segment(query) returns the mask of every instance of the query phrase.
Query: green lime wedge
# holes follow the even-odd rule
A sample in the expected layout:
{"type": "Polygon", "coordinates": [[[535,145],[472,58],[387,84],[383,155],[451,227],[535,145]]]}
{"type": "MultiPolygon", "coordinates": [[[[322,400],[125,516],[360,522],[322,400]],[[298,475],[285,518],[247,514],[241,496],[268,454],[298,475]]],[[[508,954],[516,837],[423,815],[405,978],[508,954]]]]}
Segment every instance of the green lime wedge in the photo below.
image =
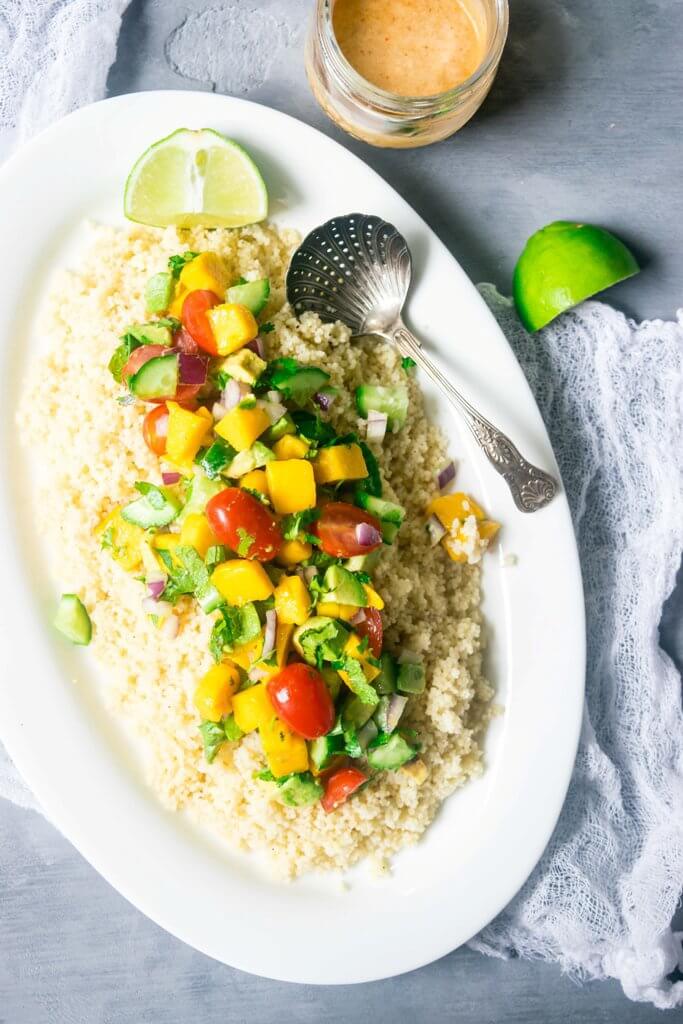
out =
{"type": "Polygon", "coordinates": [[[124,196],[124,211],[127,218],[140,223],[161,227],[172,225],[180,227],[238,227],[264,220],[268,211],[268,195],[261,173],[251,158],[241,146],[212,129],[193,130],[181,128],[150,146],[135,163],[126,182],[124,196]]]}
{"type": "Polygon", "coordinates": [[[603,290],[637,273],[639,266],[629,249],[611,233],[597,226],[566,221],[556,221],[539,230],[529,238],[515,268],[513,279],[513,295],[520,318],[528,330],[535,331],[545,326],[561,313],[603,290]]]}

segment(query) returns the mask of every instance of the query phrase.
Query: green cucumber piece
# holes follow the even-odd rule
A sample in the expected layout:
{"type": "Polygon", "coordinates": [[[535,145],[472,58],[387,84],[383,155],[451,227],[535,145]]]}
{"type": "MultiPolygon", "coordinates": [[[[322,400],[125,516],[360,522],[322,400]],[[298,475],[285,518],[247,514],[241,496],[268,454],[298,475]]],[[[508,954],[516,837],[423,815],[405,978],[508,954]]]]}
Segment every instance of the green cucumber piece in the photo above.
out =
{"type": "Polygon", "coordinates": [[[375,688],[380,695],[387,695],[396,691],[397,669],[396,663],[392,655],[385,651],[381,656],[380,660],[381,666],[380,673],[373,681],[375,688]]]}
{"type": "Polygon", "coordinates": [[[406,423],[409,401],[408,389],[402,385],[389,386],[371,385],[361,385],[356,390],[356,403],[359,413],[366,419],[370,410],[386,414],[388,419],[387,424],[389,431],[396,432],[406,423]]]}
{"type": "Polygon", "coordinates": [[[396,770],[416,756],[418,752],[400,733],[394,733],[389,737],[381,735],[371,742],[366,755],[370,767],[377,771],[390,770],[396,770]]]}
{"type": "Polygon", "coordinates": [[[255,317],[265,308],[270,294],[270,284],[269,279],[266,278],[233,286],[227,289],[226,298],[227,303],[238,303],[246,306],[255,317]]]}
{"type": "Polygon", "coordinates": [[[383,522],[395,524],[399,528],[403,522],[406,514],[404,507],[390,501],[376,497],[368,493],[361,492],[356,495],[356,502],[359,506],[372,514],[383,522]]]}
{"type": "Polygon", "coordinates": [[[197,600],[203,612],[207,615],[227,603],[224,598],[213,584],[209,584],[205,591],[201,595],[197,595],[197,600]]]}
{"type": "Polygon", "coordinates": [[[397,524],[387,521],[380,521],[380,526],[383,542],[388,545],[392,545],[398,533],[400,528],[397,524]]]}
{"type": "Polygon", "coordinates": [[[294,422],[289,413],[285,413],[282,417],[275,422],[264,434],[264,441],[268,444],[273,444],[283,436],[296,433],[296,427],[294,422]]]}
{"type": "Polygon", "coordinates": [[[375,705],[365,703],[357,696],[350,693],[344,700],[341,713],[342,719],[342,726],[345,731],[352,728],[359,729],[372,717],[375,710],[375,705]]]}
{"type": "Polygon", "coordinates": [[[88,613],[84,605],[78,596],[74,594],[62,594],[53,623],[56,629],[71,642],[76,645],[86,646],[90,643],[92,635],[92,624],[88,613]]]}
{"type": "Polygon", "coordinates": [[[353,556],[345,560],[344,566],[351,572],[362,572],[371,573],[377,565],[381,556],[381,548],[378,548],[366,554],[353,556]]]}
{"type": "Polygon", "coordinates": [[[171,398],[176,394],[178,383],[178,356],[174,352],[167,355],[154,357],[146,362],[128,381],[129,390],[138,397],[144,400],[163,398],[171,398]]]}
{"type": "Polygon", "coordinates": [[[190,482],[185,504],[178,517],[178,523],[182,524],[190,514],[203,514],[210,499],[227,488],[227,484],[222,479],[211,479],[197,467],[190,482]]]}
{"type": "Polygon", "coordinates": [[[140,498],[124,507],[121,511],[121,515],[124,520],[143,529],[158,528],[168,525],[177,518],[181,508],[181,502],[168,487],[159,487],[149,484],[137,484],[137,488],[143,494],[140,498]]]}
{"type": "Polygon", "coordinates": [[[173,275],[169,272],[161,272],[156,274],[147,281],[145,292],[145,303],[148,311],[154,313],[160,313],[166,311],[170,305],[173,297],[174,287],[173,275]]]}
{"type": "Polygon", "coordinates": [[[214,480],[220,476],[230,465],[237,454],[236,450],[226,442],[218,438],[206,449],[198,460],[197,464],[203,469],[206,475],[210,480],[214,480]]]}
{"type": "Polygon", "coordinates": [[[293,368],[289,365],[293,360],[275,360],[273,369],[270,376],[272,387],[280,391],[286,399],[293,401],[297,406],[304,406],[312,397],[315,393],[329,381],[330,377],[326,372],[315,366],[301,366],[297,365],[293,368]]]}
{"type": "Polygon", "coordinates": [[[260,441],[255,441],[250,448],[238,453],[225,471],[227,475],[234,478],[238,478],[255,469],[263,467],[268,462],[273,461],[276,457],[274,453],[260,441]]]}
{"type": "Polygon", "coordinates": [[[342,734],[328,735],[317,738],[309,743],[309,755],[311,763],[317,771],[322,771],[328,766],[334,756],[344,750],[344,738],[342,734]]]}
{"type": "Polygon", "coordinates": [[[424,667],[422,663],[410,662],[399,662],[396,683],[397,690],[402,693],[409,694],[419,694],[425,691],[426,680],[424,667]]]}

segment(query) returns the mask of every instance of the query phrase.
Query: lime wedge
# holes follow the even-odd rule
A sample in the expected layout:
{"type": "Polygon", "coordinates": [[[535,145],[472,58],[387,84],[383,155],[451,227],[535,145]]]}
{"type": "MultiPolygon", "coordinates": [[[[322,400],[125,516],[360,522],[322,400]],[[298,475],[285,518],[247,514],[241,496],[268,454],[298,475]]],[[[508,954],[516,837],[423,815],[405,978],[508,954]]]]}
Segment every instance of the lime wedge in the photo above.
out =
{"type": "Polygon", "coordinates": [[[528,330],[534,331],[543,327],[561,313],[603,290],[637,273],[639,266],[629,249],[617,238],[609,232],[593,225],[564,221],[556,221],[542,228],[529,238],[515,268],[513,280],[513,295],[520,318],[528,330]]]}
{"type": "Polygon", "coordinates": [[[241,146],[212,129],[192,130],[181,128],[150,146],[135,163],[126,182],[124,196],[124,211],[127,218],[140,223],[161,227],[172,225],[180,227],[237,227],[261,221],[268,215],[267,189],[259,170],[251,158],[241,146]]]}

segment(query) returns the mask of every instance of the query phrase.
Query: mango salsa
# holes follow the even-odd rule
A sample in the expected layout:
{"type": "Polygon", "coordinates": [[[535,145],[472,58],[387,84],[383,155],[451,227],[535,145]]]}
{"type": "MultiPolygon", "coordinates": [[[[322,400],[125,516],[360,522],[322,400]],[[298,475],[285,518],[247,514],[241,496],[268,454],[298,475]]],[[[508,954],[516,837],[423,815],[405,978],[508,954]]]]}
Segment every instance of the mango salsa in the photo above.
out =
{"type": "Polygon", "coordinates": [[[239,672],[235,665],[226,662],[212,666],[202,678],[196,689],[193,699],[194,704],[202,718],[209,721],[218,722],[225,715],[230,713],[232,705],[232,697],[237,691],[240,685],[240,677],[239,672]]]}
{"type": "Polygon", "coordinates": [[[315,478],[318,484],[325,484],[348,480],[362,479],[368,476],[368,470],[360,446],[353,444],[337,445],[321,449],[314,462],[315,478]]]}
{"type": "Polygon", "coordinates": [[[213,424],[213,419],[209,411],[201,406],[196,413],[183,408],[175,402],[169,401],[167,405],[169,411],[168,430],[166,445],[166,455],[169,460],[176,465],[183,468],[192,468],[194,458],[211,428],[213,424]]]}
{"type": "Polygon", "coordinates": [[[238,303],[225,303],[208,310],[206,314],[212,329],[218,355],[226,356],[236,351],[258,336],[259,329],[256,319],[248,308],[238,303]]]}
{"type": "Polygon", "coordinates": [[[266,473],[269,492],[276,512],[283,515],[314,508],[316,503],[316,488],[312,464],[302,458],[268,462],[266,466],[266,473]]]}
{"type": "Polygon", "coordinates": [[[301,625],[309,618],[311,607],[311,598],[308,590],[302,579],[298,576],[284,576],[275,590],[275,607],[278,617],[278,623],[301,625]]]}
{"type": "Polygon", "coordinates": [[[271,424],[267,413],[261,406],[255,405],[250,407],[237,406],[226,414],[215,426],[215,432],[239,452],[250,448],[253,443],[271,424]]]}
{"type": "Polygon", "coordinates": [[[197,290],[209,290],[222,299],[230,283],[230,281],[224,259],[217,253],[208,251],[201,253],[183,266],[179,279],[179,287],[186,292],[197,290]]]}
{"type": "Polygon", "coordinates": [[[228,603],[239,608],[249,602],[265,600],[270,597],[274,590],[273,584],[261,564],[253,560],[235,559],[221,563],[216,567],[211,576],[211,581],[228,603]]]}
{"type": "Polygon", "coordinates": [[[297,459],[301,459],[305,457],[311,444],[303,438],[288,434],[280,438],[273,446],[273,451],[279,460],[297,459]]]}
{"type": "Polygon", "coordinates": [[[311,543],[292,540],[284,542],[279,552],[276,560],[280,564],[286,567],[292,566],[304,561],[311,557],[313,550],[311,543]]]}
{"type": "Polygon", "coordinates": [[[218,543],[211,527],[205,515],[196,513],[191,513],[186,517],[181,528],[180,545],[193,547],[204,560],[209,548],[218,543]]]}
{"type": "Polygon", "coordinates": [[[100,536],[102,547],[110,551],[112,558],[119,563],[125,571],[132,571],[138,568],[142,563],[141,543],[145,541],[146,534],[142,528],[124,520],[121,515],[121,509],[126,506],[121,505],[108,514],[98,525],[95,532],[100,536]]]}

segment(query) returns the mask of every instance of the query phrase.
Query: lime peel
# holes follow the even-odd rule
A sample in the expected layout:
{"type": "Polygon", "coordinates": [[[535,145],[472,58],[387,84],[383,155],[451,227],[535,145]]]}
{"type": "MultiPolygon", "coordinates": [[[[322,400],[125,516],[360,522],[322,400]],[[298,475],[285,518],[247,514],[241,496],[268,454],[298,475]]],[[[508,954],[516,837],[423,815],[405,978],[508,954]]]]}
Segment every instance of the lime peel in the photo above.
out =
{"type": "Polygon", "coordinates": [[[640,269],[632,253],[618,238],[605,229],[589,224],[567,221],[555,221],[545,226],[529,238],[515,268],[513,279],[513,295],[520,319],[528,330],[535,331],[545,326],[561,313],[600,292],[638,273],[640,269]]]}
{"type": "Polygon", "coordinates": [[[263,220],[269,211],[267,190],[259,169],[243,147],[213,129],[194,130],[181,128],[151,145],[136,161],[127,179],[124,192],[124,212],[127,218],[136,222],[158,227],[240,227],[263,220]]]}

